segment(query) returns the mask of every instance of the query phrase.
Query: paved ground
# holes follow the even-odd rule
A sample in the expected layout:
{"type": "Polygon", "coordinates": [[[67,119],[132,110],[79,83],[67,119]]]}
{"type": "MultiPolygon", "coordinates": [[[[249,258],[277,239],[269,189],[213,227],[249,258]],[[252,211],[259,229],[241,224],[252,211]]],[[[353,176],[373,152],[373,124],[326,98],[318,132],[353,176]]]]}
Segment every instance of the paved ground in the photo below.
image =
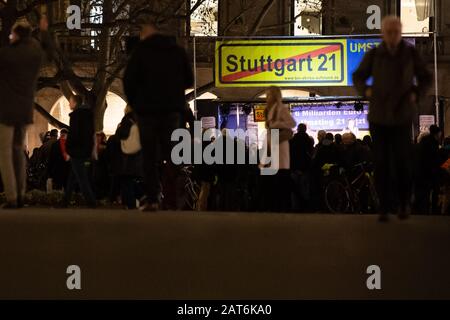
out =
{"type": "Polygon", "coordinates": [[[349,298],[450,298],[450,217],[415,217],[403,223],[395,219],[387,224],[379,224],[374,216],[342,215],[306,215],[166,212],[146,214],[136,212],[91,210],[27,209],[20,212],[0,212],[0,298],[163,298],[196,299],[215,298],[250,299],[349,298]],[[66,267],[73,264],[80,265],[82,272],[82,291],[66,290],[66,267]],[[370,292],[366,286],[366,267],[373,264],[380,265],[382,273],[382,290],[370,292]]]}

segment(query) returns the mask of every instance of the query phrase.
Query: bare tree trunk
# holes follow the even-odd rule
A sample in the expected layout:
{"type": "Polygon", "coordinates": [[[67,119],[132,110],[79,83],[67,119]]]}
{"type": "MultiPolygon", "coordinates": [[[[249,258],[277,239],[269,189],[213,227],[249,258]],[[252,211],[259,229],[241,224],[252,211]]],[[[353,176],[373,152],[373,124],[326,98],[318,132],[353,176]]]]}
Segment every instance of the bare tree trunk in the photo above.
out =
{"type": "Polygon", "coordinates": [[[103,5],[103,20],[104,26],[101,30],[99,45],[100,53],[100,62],[96,76],[96,80],[91,91],[94,98],[95,103],[92,105],[95,119],[95,127],[97,131],[103,131],[103,126],[104,116],[107,106],[106,101],[106,97],[109,87],[107,84],[108,72],[108,66],[110,65],[111,57],[111,29],[109,26],[113,17],[113,11],[112,0],[104,0],[103,5]]]}
{"type": "Polygon", "coordinates": [[[108,106],[106,100],[107,93],[109,89],[105,87],[101,92],[97,94],[95,98],[96,102],[93,109],[95,122],[95,129],[98,133],[99,132],[103,131],[103,124],[106,110],[108,106]]]}

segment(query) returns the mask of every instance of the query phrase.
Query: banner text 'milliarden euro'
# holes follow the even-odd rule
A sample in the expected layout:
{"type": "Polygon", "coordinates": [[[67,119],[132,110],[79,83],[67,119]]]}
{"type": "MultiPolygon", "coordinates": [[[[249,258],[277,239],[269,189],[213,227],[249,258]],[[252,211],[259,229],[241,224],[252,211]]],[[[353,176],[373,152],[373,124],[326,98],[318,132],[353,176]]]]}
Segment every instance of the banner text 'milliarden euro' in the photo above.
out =
{"type": "MultiPolygon", "coordinates": [[[[247,58],[243,55],[239,56],[231,54],[226,57],[226,70],[229,72],[274,72],[275,75],[279,76],[283,76],[287,70],[289,72],[306,71],[310,72],[314,71],[313,57],[309,55],[303,58],[273,59],[270,55],[266,57],[263,55],[258,58],[247,58]]],[[[317,66],[317,71],[336,71],[336,54],[327,55],[325,54],[321,54],[317,56],[319,63],[317,66]]]]}

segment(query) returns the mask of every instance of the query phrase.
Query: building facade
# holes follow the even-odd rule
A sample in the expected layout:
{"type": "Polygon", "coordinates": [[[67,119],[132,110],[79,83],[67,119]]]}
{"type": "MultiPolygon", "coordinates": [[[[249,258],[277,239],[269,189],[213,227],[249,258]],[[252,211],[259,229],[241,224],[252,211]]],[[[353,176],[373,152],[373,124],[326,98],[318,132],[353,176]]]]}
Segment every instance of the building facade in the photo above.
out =
{"type": "MultiPolygon", "coordinates": [[[[377,23],[377,13],[381,17],[392,14],[401,16],[405,29],[409,37],[415,38],[415,44],[427,61],[431,71],[434,67],[434,37],[429,32],[437,28],[438,68],[438,78],[439,94],[446,101],[446,97],[450,97],[450,14],[450,1],[436,0],[438,15],[419,22],[416,7],[416,0],[311,0],[305,1],[291,0],[206,0],[196,7],[197,0],[182,0],[177,10],[177,17],[165,21],[162,25],[163,30],[176,36],[181,44],[187,48],[196,66],[197,88],[210,84],[214,81],[214,70],[215,40],[222,37],[284,37],[288,36],[297,37],[376,35],[380,33],[377,23]],[[189,13],[189,8],[197,8],[193,13],[189,13]]],[[[87,79],[95,76],[97,68],[95,40],[97,36],[93,30],[84,29],[80,31],[63,31],[58,34],[59,43],[62,49],[74,63],[77,74],[87,79]]],[[[96,9],[88,7],[86,1],[61,0],[40,6],[40,11],[48,16],[52,24],[65,22],[67,18],[66,8],[71,4],[85,5],[82,10],[91,12],[96,9]]],[[[109,112],[105,118],[105,127],[113,130],[115,123],[120,120],[121,113],[119,109],[125,104],[120,77],[111,86],[111,102],[108,106],[109,112]]],[[[208,90],[209,96],[225,99],[251,99],[262,94],[265,88],[215,88],[212,84],[208,90]]],[[[65,106],[61,107],[61,92],[53,88],[46,88],[39,91],[37,100],[47,111],[64,120],[65,106]]],[[[352,87],[300,87],[290,88],[293,95],[314,93],[321,96],[347,96],[356,94],[352,87]]],[[[29,134],[29,148],[39,144],[38,134],[49,129],[48,121],[36,112],[35,123],[29,134]]],[[[434,112],[433,89],[423,107],[426,114],[434,112]]],[[[450,124],[449,114],[444,103],[445,124],[450,124]]],[[[446,134],[450,134],[450,126],[446,125],[446,134]]],[[[87,21],[93,23],[101,23],[101,21],[87,21]]]]}

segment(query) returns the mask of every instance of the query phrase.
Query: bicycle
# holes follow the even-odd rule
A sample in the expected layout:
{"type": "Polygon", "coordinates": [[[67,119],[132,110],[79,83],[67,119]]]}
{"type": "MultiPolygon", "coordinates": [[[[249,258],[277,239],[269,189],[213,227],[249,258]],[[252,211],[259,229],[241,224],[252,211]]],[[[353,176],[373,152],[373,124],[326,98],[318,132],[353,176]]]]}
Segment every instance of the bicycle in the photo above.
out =
{"type": "Polygon", "coordinates": [[[357,172],[352,179],[344,168],[336,166],[338,171],[336,177],[329,181],[325,188],[325,200],[327,208],[333,213],[354,213],[375,212],[379,206],[379,202],[373,180],[373,175],[369,169],[370,165],[364,161],[352,167],[350,171],[355,171],[357,172]]]}
{"type": "Polygon", "coordinates": [[[186,166],[181,169],[181,173],[184,175],[185,179],[184,189],[185,193],[184,198],[184,204],[186,208],[190,210],[194,210],[196,207],[197,202],[199,198],[201,186],[194,180],[192,176],[193,174],[193,166],[186,166]]]}

